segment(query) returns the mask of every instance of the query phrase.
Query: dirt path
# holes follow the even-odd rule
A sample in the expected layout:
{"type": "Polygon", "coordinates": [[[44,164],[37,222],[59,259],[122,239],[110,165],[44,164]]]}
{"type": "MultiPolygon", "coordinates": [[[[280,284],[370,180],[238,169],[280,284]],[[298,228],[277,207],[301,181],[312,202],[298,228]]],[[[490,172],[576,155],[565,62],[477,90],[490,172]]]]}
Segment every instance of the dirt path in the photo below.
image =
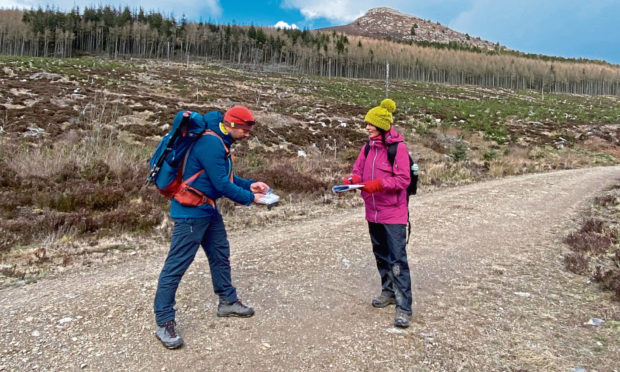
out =
{"type": "Polygon", "coordinates": [[[330,217],[294,223],[272,231],[249,231],[231,234],[233,278],[241,298],[256,309],[256,316],[249,319],[219,319],[215,315],[217,301],[212,291],[206,258],[201,252],[185,277],[177,295],[177,319],[186,347],[169,352],[155,339],[152,303],[157,277],[168,247],[154,246],[152,254],[128,258],[124,264],[86,268],[20,287],[8,288],[0,291],[0,370],[229,370],[235,368],[250,370],[330,369],[339,370],[542,370],[567,370],[581,366],[591,370],[615,370],[620,356],[618,317],[620,308],[584,279],[564,271],[561,259],[565,248],[561,241],[585,201],[620,178],[620,166],[522,176],[466,186],[415,197],[411,208],[414,230],[408,251],[414,286],[414,319],[411,327],[403,331],[392,327],[393,308],[373,309],[369,301],[380,289],[362,210],[336,211],[330,217]],[[591,316],[609,320],[602,327],[587,327],[583,325],[591,316]]]}

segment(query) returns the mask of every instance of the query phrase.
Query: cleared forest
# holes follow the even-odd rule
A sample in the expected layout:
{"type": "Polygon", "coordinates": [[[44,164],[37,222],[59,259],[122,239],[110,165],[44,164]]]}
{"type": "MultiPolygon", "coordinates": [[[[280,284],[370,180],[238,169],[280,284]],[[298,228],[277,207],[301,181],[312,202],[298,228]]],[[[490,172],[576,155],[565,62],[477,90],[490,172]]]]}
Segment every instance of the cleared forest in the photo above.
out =
{"type": "MultiPolygon", "coordinates": [[[[34,280],[44,272],[82,260],[86,252],[102,249],[100,243],[111,237],[149,235],[168,236],[171,224],[167,216],[170,202],[152,188],[144,188],[149,158],[178,110],[190,110],[203,113],[213,110],[222,111],[236,103],[245,104],[255,113],[258,123],[251,139],[234,145],[237,175],[267,182],[282,198],[280,206],[270,211],[252,207],[239,214],[233,203],[222,199],[218,205],[231,229],[265,226],[333,213],[334,208],[349,208],[362,202],[355,194],[335,198],[330,189],[348,173],[367,137],[363,115],[385,97],[383,81],[361,79],[312,77],[280,73],[250,72],[214,64],[191,64],[152,60],[130,61],[90,58],[0,57],[0,202],[0,288],[4,281],[34,280]]],[[[420,169],[420,192],[512,175],[619,163],[620,155],[620,97],[556,94],[522,91],[395,81],[390,85],[390,97],[396,100],[395,127],[402,133],[420,169]]]]}
{"type": "Polygon", "coordinates": [[[389,78],[425,82],[474,85],[512,89],[532,89],[537,91],[597,95],[620,95],[620,66],[598,61],[578,60],[528,55],[497,49],[488,51],[465,48],[457,43],[436,45],[410,44],[323,32],[189,22],[184,18],[179,21],[156,12],[105,7],[76,9],[68,13],[48,9],[28,11],[14,10],[0,10],[0,54],[14,56],[58,57],[62,58],[86,55],[99,55],[116,59],[149,58],[188,62],[215,62],[231,64],[255,70],[276,71],[333,77],[366,78],[385,78],[389,64],[389,78]]]}

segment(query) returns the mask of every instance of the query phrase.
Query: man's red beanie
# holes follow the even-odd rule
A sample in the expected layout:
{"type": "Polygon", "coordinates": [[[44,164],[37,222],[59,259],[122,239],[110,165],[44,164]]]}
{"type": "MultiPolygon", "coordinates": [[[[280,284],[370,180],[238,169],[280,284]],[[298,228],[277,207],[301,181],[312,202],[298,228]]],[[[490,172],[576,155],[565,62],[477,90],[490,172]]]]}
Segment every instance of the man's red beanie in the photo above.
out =
{"type": "Polygon", "coordinates": [[[254,117],[248,108],[244,106],[237,105],[232,107],[226,111],[223,120],[232,127],[237,127],[245,129],[251,129],[255,123],[254,117]]]}

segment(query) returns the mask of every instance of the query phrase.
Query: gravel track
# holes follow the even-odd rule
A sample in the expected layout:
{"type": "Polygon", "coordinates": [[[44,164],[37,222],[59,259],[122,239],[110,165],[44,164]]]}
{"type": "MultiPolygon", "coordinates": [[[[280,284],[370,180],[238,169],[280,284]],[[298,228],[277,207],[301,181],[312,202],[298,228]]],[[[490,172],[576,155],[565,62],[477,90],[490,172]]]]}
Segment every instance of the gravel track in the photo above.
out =
{"type": "Polygon", "coordinates": [[[152,246],[152,254],[128,256],[124,263],[77,268],[32,284],[0,290],[0,370],[272,370],[477,370],[564,370],[578,366],[611,371],[620,357],[620,329],[611,327],[596,330],[582,326],[595,311],[619,314],[618,306],[581,278],[564,271],[561,260],[565,248],[561,241],[589,198],[620,179],[620,166],[615,166],[519,176],[438,191],[413,197],[411,207],[413,231],[408,251],[414,289],[414,315],[411,328],[403,331],[392,327],[394,308],[373,309],[369,300],[381,290],[362,209],[334,211],[333,216],[291,223],[272,230],[249,230],[230,233],[233,279],[241,299],[256,309],[255,317],[247,319],[222,319],[215,316],[217,300],[213,292],[205,254],[199,252],[177,292],[177,321],[186,345],[180,350],[166,351],[155,337],[152,303],[157,280],[168,246],[152,246]]]}

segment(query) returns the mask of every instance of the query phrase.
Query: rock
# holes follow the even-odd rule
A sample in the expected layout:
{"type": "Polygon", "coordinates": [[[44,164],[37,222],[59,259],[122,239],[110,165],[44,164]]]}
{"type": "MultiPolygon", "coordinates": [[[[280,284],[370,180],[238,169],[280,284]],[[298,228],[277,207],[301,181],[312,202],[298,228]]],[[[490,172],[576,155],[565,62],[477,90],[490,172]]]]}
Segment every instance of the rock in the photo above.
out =
{"type": "Polygon", "coordinates": [[[531,296],[531,294],[527,292],[514,292],[514,294],[518,296],[527,298],[531,296]]]}
{"type": "Polygon", "coordinates": [[[584,323],[584,325],[597,326],[598,326],[602,325],[605,321],[599,318],[591,318],[590,320],[584,323]]]}

